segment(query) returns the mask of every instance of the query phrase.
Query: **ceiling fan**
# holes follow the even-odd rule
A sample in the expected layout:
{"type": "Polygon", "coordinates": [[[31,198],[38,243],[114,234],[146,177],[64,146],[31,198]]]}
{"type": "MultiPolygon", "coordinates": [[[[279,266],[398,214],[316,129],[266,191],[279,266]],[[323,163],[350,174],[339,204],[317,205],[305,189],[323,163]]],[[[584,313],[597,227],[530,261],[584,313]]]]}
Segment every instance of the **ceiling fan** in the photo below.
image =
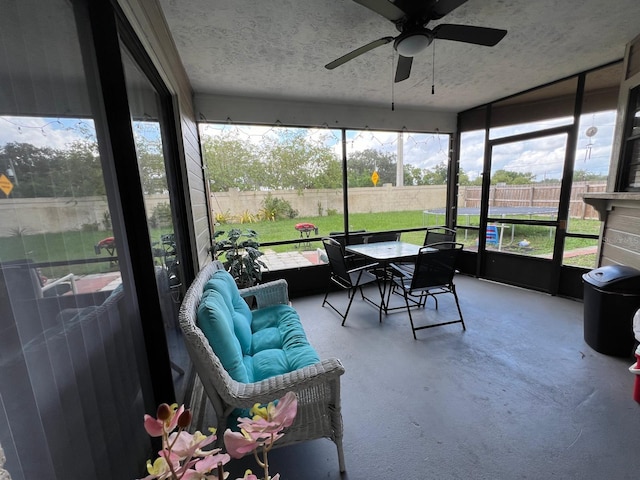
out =
{"type": "Polygon", "coordinates": [[[488,46],[494,46],[507,34],[506,30],[474,26],[450,24],[440,24],[430,30],[425,26],[431,21],[440,19],[468,0],[429,0],[425,1],[407,0],[353,0],[358,3],[381,15],[394,23],[400,34],[395,37],[390,36],[384,37],[369,43],[327,64],[325,68],[331,70],[375,48],[393,41],[393,45],[399,56],[395,77],[395,82],[400,82],[407,79],[410,75],[413,57],[425,49],[436,39],[449,40],[488,46]]]}

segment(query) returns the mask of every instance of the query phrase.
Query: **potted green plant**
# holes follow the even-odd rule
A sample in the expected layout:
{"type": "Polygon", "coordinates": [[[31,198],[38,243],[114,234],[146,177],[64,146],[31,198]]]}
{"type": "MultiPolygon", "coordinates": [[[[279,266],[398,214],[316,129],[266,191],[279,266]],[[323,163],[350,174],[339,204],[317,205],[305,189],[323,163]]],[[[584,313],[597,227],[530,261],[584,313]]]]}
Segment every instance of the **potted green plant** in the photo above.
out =
{"type": "Polygon", "coordinates": [[[244,288],[252,286],[258,283],[262,277],[262,267],[266,268],[266,264],[258,258],[264,254],[259,249],[259,244],[257,240],[258,233],[250,228],[244,231],[234,228],[228,231],[226,238],[218,239],[226,232],[221,230],[215,232],[214,237],[214,242],[211,248],[212,256],[214,260],[219,260],[224,264],[225,268],[234,278],[239,288],[244,288]]]}

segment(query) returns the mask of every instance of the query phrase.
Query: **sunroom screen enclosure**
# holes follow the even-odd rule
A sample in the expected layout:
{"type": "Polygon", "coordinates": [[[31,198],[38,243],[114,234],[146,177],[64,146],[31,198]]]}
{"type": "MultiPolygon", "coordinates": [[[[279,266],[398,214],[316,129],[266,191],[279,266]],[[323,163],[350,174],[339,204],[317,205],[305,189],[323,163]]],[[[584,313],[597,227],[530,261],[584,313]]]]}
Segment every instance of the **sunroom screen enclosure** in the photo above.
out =
{"type": "Polygon", "coordinates": [[[358,232],[398,231],[406,240],[421,243],[424,235],[420,230],[425,227],[425,209],[446,207],[451,136],[446,134],[363,130],[202,123],[200,127],[202,136],[202,147],[211,193],[211,208],[216,230],[223,238],[232,228],[256,230],[269,269],[276,270],[285,266],[278,261],[278,254],[299,257],[299,266],[312,266],[322,262],[322,245],[318,240],[324,236],[358,232]]]}

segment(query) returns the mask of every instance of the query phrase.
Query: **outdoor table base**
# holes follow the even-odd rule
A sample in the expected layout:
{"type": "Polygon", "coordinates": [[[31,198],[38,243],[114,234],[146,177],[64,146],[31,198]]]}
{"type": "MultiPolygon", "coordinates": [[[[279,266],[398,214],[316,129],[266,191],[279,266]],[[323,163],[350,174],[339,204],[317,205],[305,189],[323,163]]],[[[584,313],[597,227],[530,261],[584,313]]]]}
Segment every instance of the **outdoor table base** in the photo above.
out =
{"type": "Polygon", "coordinates": [[[388,289],[387,284],[390,280],[388,268],[389,264],[395,262],[409,262],[415,260],[420,250],[424,246],[398,241],[389,241],[366,244],[350,245],[345,247],[345,252],[361,256],[367,259],[379,263],[378,269],[382,272],[380,276],[381,288],[381,300],[380,309],[386,314],[391,310],[388,306],[392,287],[390,284],[388,289]]]}

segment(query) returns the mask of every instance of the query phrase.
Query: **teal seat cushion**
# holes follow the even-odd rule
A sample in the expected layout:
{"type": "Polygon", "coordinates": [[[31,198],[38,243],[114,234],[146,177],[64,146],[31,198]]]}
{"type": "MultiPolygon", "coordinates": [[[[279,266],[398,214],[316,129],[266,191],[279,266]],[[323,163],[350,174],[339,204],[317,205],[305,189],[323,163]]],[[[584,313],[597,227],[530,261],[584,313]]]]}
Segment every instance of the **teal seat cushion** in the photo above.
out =
{"type": "Polygon", "coordinates": [[[245,359],[245,364],[250,376],[254,377],[254,381],[258,381],[314,364],[319,361],[319,357],[308,341],[297,313],[294,308],[288,305],[274,305],[254,311],[251,325],[252,333],[252,349],[251,356],[245,359]]]}
{"type": "Polygon", "coordinates": [[[225,369],[234,380],[244,383],[256,382],[319,362],[319,357],[308,341],[295,308],[288,305],[275,305],[252,311],[240,295],[234,280],[228,272],[220,270],[216,272],[205,285],[197,314],[197,322],[225,369]]]}

